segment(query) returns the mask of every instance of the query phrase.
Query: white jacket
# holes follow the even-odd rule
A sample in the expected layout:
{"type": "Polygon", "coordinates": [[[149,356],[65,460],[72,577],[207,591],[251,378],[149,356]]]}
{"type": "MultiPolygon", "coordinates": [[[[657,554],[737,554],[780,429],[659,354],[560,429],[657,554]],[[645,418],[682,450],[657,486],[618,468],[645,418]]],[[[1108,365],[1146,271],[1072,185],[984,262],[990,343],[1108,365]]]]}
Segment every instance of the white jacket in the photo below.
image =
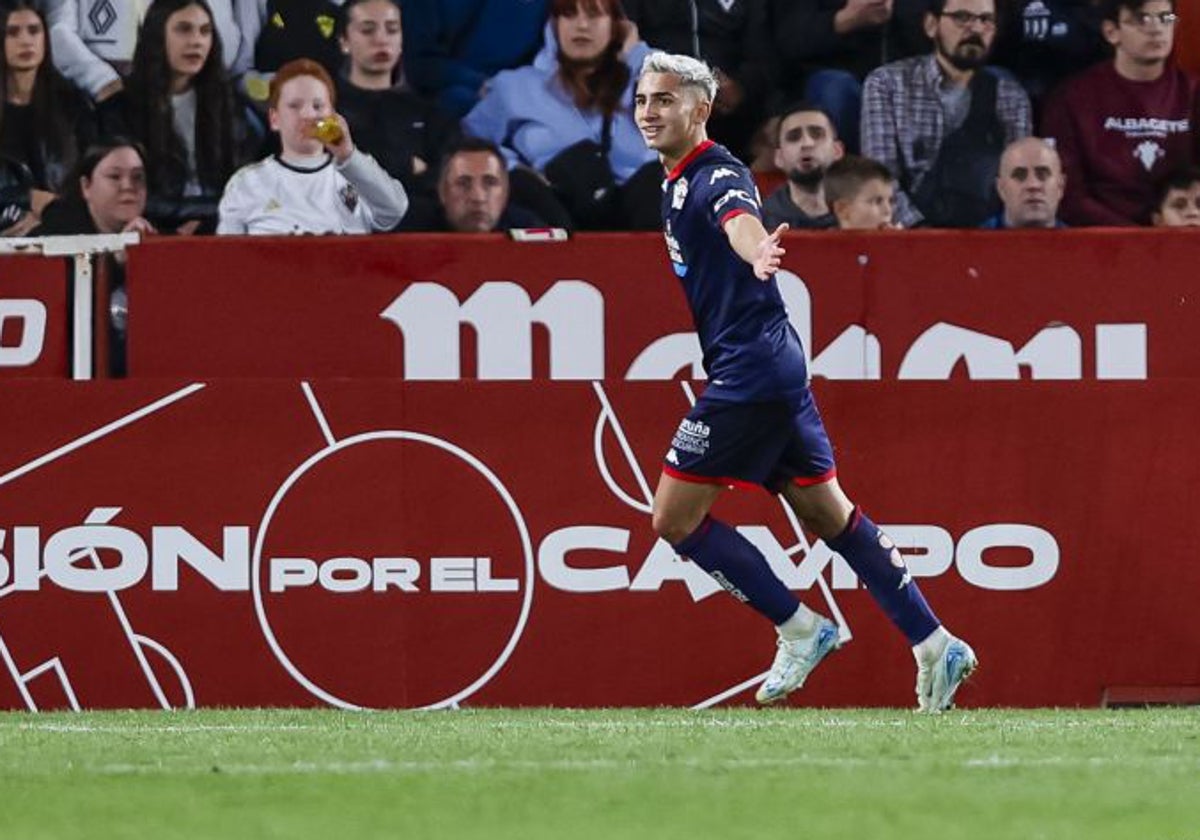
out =
{"type": "MultiPolygon", "coordinates": [[[[44,7],[49,27],[55,66],[68,80],[93,97],[107,85],[120,77],[110,62],[130,62],[133,57],[140,25],[151,0],[46,0],[44,7]]],[[[227,68],[232,67],[241,47],[241,37],[233,6],[236,0],[207,0],[214,17],[214,24],[222,43],[224,62],[227,68]]]]}
{"type": "Polygon", "coordinates": [[[344,163],[335,165],[330,157],[315,169],[303,169],[284,162],[279,157],[270,157],[242,168],[229,179],[219,206],[218,234],[356,234],[390,230],[400,222],[408,208],[408,198],[400,182],[390,177],[371,156],[356,149],[344,163]]]}

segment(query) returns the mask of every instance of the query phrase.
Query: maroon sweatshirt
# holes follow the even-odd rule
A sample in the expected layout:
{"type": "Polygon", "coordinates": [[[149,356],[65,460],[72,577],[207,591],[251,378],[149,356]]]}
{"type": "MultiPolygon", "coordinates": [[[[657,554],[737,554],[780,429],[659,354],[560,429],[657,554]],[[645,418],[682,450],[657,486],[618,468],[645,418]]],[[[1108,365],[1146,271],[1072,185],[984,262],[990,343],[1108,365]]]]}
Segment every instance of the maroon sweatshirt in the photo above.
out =
{"type": "Polygon", "coordinates": [[[1067,181],[1059,216],[1070,225],[1133,225],[1149,222],[1156,182],[1176,168],[1196,164],[1200,156],[1200,83],[1170,63],[1161,77],[1153,82],[1130,81],[1117,73],[1111,60],[1094,66],[1065,82],[1047,102],[1043,116],[1043,134],[1055,140],[1062,158],[1067,181]]]}

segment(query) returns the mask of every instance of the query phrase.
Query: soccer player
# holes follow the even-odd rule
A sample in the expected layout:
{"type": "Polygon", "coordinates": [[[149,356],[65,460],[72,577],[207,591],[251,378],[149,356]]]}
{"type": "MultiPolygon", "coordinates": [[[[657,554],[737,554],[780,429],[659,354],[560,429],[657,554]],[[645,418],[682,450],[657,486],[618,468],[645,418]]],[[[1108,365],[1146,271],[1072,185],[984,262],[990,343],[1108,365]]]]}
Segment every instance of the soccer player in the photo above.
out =
{"type": "Polygon", "coordinates": [[[674,434],[653,503],[653,528],[683,556],[700,566],[734,596],[770,620],[778,631],[777,651],[771,669],[755,695],[760,703],[776,702],[803,684],[806,677],[839,643],[839,627],[802,604],[773,572],[757,549],[731,527],[708,515],[717,497],[728,484],[759,485],[783,497],[806,525],[846,560],[891,620],[908,637],[918,664],[917,694],[919,709],[935,714],[951,706],[955,692],[978,663],[972,648],[944,630],[911,578],[895,545],[843,492],[837,480],[832,450],[809,387],[804,351],[788,319],[774,277],[784,253],[779,241],[786,224],[769,233],[762,225],[756,188],[747,168],[725,149],[707,139],[706,126],[718,85],[710,67],[690,57],[655,52],[645,60],[636,90],[635,118],[646,143],[659,154],[667,173],[662,201],[666,243],[673,269],[682,282],[702,345],[709,386],[674,434]]]}

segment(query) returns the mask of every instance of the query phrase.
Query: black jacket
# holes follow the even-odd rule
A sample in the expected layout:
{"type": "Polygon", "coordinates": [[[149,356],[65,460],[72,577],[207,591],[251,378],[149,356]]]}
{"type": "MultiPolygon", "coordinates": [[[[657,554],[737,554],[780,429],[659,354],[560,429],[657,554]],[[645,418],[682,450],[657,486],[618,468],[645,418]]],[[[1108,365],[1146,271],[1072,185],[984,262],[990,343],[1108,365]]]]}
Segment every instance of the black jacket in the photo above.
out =
{"type": "Polygon", "coordinates": [[[68,143],[52,143],[50,138],[38,132],[34,125],[31,106],[16,108],[7,104],[0,114],[0,216],[9,208],[29,209],[31,188],[57,193],[63,189],[65,178],[87,146],[96,139],[98,131],[95,113],[81,94],[64,81],[56,87],[52,106],[70,135],[68,143]]]}
{"type": "Polygon", "coordinates": [[[1102,35],[1101,14],[1095,0],[1006,0],[1002,7],[1001,26],[994,54],[994,62],[1011,70],[1036,102],[1040,100],[1063,80],[1110,56],[1111,52],[1102,35]]]}
{"type": "Polygon", "coordinates": [[[770,88],[774,77],[774,61],[766,0],[626,0],[623,4],[627,14],[638,26],[641,39],[654,48],[701,58],[740,83],[748,100],[762,99],[770,88]]]}
{"type": "Polygon", "coordinates": [[[458,127],[421,96],[402,87],[380,91],[358,88],[340,75],[337,79],[337,109],[348,122],[355,145],[371,155],[393,177],[402,183],[410,200],[410,215],[426,216],[435,211],[438,168],[443,149],[458,137],[458,127]],[[420,158],[428,167],[419,175],[414,172],[414,158],[420,158]]]}
{"type": "Polygon", "coordinates": [[[782,86],[793,98],[799,94],[808,75],[816,69],[838,69],[848,71],[861,80],[873,69],[883,64],[929,51],[929,42],[924,33],[923,22],[928,0],[895,0],[891,19],[885,26],[839,35],[834,31],[834,17],[846,4],[846,0],[771,0],[774,46],[780,61],[782,86]]]}
{"type": "Polygon", "coordinates": [[[355,145],[373,156],[388,173],[402,183],[410,195],[414,192],[432,194],[436,192],[436,171],[443,149],[457,137],[458,127],[420,95],[403,88],[393,88],[381,91],[358,88],[340,75],[337,79],[337,108],[349,125],[355,145]],[[414,158],[420,157],[429,167],[421,176],[414,173],[414,158]]]}

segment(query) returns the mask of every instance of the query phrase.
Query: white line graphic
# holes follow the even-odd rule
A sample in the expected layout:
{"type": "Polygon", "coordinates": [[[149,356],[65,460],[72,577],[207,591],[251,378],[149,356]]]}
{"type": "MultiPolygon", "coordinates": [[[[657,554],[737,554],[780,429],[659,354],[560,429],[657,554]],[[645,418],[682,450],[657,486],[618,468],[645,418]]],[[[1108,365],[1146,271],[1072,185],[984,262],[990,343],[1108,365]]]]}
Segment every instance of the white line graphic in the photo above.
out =
{"type": "Polygon", "coordinates": [[[748,689],[756,686],[763,682],[767,676],[769,672],[765,671],[728,689],[690,707],[695,710],[707,709],[720,703],[748,689]]]}
{"type": "MultiPolygon", "coordinates": [[[[141,634],[136,634],[131,638],[139,648],[148,648],[159,654],[175,672],[185,695],[185,709],[195,709],[195,696],[190,680],[178,659],[170,650],[156,640],[141,634]]],[[[145,661],[144,655],[141,660],[145,661]]]]}
{"type": "MultiPolygon", "coordinates": [[[[73,711],[81,711],[77,697],[59,657],[54,657],[22,675],[20,681],[26,685],[47,671],[54,671],[66,695],[70,706],[73,711]]],[[[30,709],[36,712],[37,709],[30,709]]]]}
{"type": "Polygon", "coordinates": [[[527,524],[512,494],[491,469],[472,453],[446,440],[422,433],[398,430],[361,433],[340,441],[313,454],[295,469],[278,489],[269,504],[257,529],[251,562],[251,589],[256,615],[265,640],[279,663],[296,682],[311,694],[332,706],[356,711],[365,707],[342,698],[321,686],[303,672],[288,655],[276,635],[267,612],[263,589],[264,549],[273,518],[287,494],[299,479],[324,460],[352,447],[377,441],[405,441],[430,445],[466,463],[488,482],[506,507],[518,532],[524,560],[525,587],[519,615],[513,631],[499,655],[486,671],[469,685],[450,696],[422,707],[426,709],[453,707],[482,688],[504,667],[521,639],[531,611],[536,575],[536,556],[527,524]]]}
{"type": "MultiPolygon", "coordinates": [[[[9,472],[0,477],[1,487],[139,421],[180,401],[205,388],[205,383],[193,383],[88,433],[9,472]]],[[[135,634],[116,593],[108,592],[107,597],[145,676],[160,705],[166,709],[172,708],[146,658],[143,649],[144,645],[161,653],[180,677],[190,708],[194,708],[190,683],[177,659],[161,644],[147,637],[135,634]]],[[[37,707],[24,682],[50,669],[56,670],[72,708],[78,712],[80,706],[71,682],[61,662],[57,657],[25,674],[21,673],[6,643],[0,633],[0,652],[29,710],[37,712],[37,707]]],[[[87,550],[72,556],[73,561],[90,558],[95,568],[104,568],[95,550],[87,550]]],[[[119,507],[93,510],[93,516],[99,514],[107,521],[120,512],[119,507]]],[[[15,583],[0,589],[0,599],[11,594],[16,588],[15,583]]],[[[38,575],[39,580],[47,576],[43,568],[38,575]]]]}
{"type": "Polygon", "coordinates": [[[1,633],[0,636],[0,653],[28,710],[37,711],[37,707],[26,685],[23,677],[12,656],[1,633]]]}
{"type": "Polygon", "coordinates": [[[127,415],[99,428],[20,467],[0,476],[0,487],[8,483],[104,437],[191,395],[207,386],[203,383],[194,383],[127,415]]]}
{"type": "Polygon", "coordinates": [[[301,387],[319,425],[327,444],[331,447],[335,445],[337,441],[333,435],[324,413],[313,391],[309,382],[305,381],[301,383],[301,387]]]}
{"type": "Polygon", "coordinates": [[[608,398],[602,383],[593,380],[592,386],[602,408],[597,420],[594,436],[594,449],[597,465],[606,484],[617,497],[633,508],[647,514],[652,512],[653,495],[646,478],[633,452],[619,420],[608,398]],[[611,474],[603,454],[602,443],[605,422],[611,427],[645,500],[643,504],[626,493],[617,483],[611,474]]]}

